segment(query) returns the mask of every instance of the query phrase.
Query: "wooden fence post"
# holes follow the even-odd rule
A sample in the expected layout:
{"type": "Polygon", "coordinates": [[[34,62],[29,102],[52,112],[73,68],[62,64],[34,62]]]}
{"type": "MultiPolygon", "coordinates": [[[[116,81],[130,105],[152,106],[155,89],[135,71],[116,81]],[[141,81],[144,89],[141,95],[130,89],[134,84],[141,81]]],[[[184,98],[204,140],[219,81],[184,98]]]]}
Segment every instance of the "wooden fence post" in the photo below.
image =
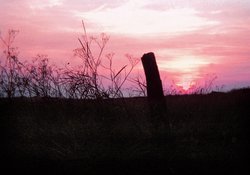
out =
{"type": "Polygon", "coordinates": [[[158,131],[162,125],[164,127],[163,130],[169,134],[170,130],[169,121],[167,114],[167,108],[165,99],[163,91],[162,84],[154,53],[150,52],[143,55],[141,59],[143,66],[146,78],[147,86],[147,93],[150,111],[150,115],[151,121],[155,130],[158,131]]]}

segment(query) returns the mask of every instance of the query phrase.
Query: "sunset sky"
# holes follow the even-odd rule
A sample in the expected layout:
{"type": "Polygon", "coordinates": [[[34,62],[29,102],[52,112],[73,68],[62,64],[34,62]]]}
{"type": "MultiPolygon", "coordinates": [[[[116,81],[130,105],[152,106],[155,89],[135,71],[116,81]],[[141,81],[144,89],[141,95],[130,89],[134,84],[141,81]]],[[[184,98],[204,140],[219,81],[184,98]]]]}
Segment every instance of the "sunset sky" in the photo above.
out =
{"type": "MultiPolygon", "coordinates": [[[[15,46],[18,46],[20,53],[19,55],[21,59],[27,60],[31,59],[38,54],[47,54],[52,62],[61,66],[69,62],[76,65],[80,59],[73,56],[73,49],[80,46],[77,38],[81,36],[83,32],[81,20],[84,21],[88,34],[97,36],[104,31],[110,38],[106,48],[105,53],[115,52],[114,60],[118,66],[126,64],[126,59],[125,54],[130,54],[139,59],[145,52],[154,52],[155,54],[162,78],[164,84],[173,84],[187,90],[193,85],[198,84],[204,84],[205,81],[217,76],[214,84],[220,87],[224,84],[224,90],[235,88],[250,86],[250,0],[204,0],[0,0],[0,29],[2,37],[6,36],[8,29],[16,29],[20,31],[16,39],[15,46]]],[[[133,73],[142,72],[142,65],[139,63],[133,73]]],[[[4,45],[0,45],[2,50],[4,45]]]]}

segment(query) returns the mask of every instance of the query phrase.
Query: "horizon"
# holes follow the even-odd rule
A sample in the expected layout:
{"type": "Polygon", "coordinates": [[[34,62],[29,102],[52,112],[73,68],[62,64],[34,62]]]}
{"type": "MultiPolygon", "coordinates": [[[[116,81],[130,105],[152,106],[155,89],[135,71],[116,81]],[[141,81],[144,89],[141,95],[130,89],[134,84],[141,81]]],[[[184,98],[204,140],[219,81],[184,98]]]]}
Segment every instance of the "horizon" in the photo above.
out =
{"type": "MultiPolygon", "coordinates": [[[[230,0],[221,1],[217,0],[212,2],[208,1],[193,0],[187,1],[157,0],[152,2],[148,0],[140,1],[125,0],[121,1],[114,0],[86,1],[75,0],[71,1],[67,0],[48,0],[44,1],[32,0],[26,0],[20,1],[16,0],[8,1],[0,0],[0,34],[4,39],[9,29],[16,29],[20,31],[13,45],[18,47],[20,52],[19,56],[21,60],[26,60],[30,61],[38,54],[47,54],[52,63],[60,67],[69,62],[73,66],[81,64],[81,59],[74,57],[73,50],[81,46],[77,40],[83,35],[82,20],[84,21],[88,36],[98,36],[103,32],[109,36],[109,40],[105,49],[104,55],[110,53],[114,53],[114,60],[117,70],[128,63],[125,54],[129,54],[136,58],[141,58],[144,53],[150,52],[154,52],[156,57],[163,85],[167,87],[172,86],[186,93],[196,86],[205,86],[207,81],[213,81],[213,88],[218,88],[223,91],[250,86],[250,49],[248,45],[250,42],[248,35],[250,31],[250,2],[243,0],[234,1],[230,0]]],[[[133,74],[142,73],[142,65],[140,62],[135,68],[133,74]]],[[[3,47],[1,44],[1,58],[3,47]]]]}

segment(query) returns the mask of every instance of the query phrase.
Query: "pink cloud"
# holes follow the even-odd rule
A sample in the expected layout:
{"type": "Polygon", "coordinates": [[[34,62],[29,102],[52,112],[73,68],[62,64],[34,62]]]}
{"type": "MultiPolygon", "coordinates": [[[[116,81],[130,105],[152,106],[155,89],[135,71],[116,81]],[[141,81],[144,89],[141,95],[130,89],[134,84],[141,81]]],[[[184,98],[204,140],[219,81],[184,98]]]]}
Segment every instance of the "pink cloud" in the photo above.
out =
{"type": "MultiPolygon", "coordinates": [[[[128,63],[124,54],[129,53],[140,59],[143,53],[151,51],[155,52],[158,61],[167,63],[180,58],[185,59],[185,56],[191,56],[206,60],[207,64],[201,66],[192,72],[181,72],[177,69],[173,71],[162,69],[161,70],[166,77],[168,82],[175,80],[181,79],[187,75],[193,77],[197,76],[202,78],[207,74],[216,74],[218,77],[217,82],[221,84],[227,84],[231,87],[235,84],[250,85],[248,76],[250,73],[250,53],[249,48],[250,38],[248,37],[250,30],[250,3],[243,0],[235,1],[228,0],[222,1],[178,1],[125,1],[105,0],[92,1],[88,0],[82,1],[72,1],[66,0],[50,1],[22,0],[2,1],[1,0],[0,13],[0,27],[1,35],[4,36],[8,29],[12,28],[20,30],[15,45],[19,47],[20,51],[20,57],[25,58],[29,58],[33,57],[37,54],[48,54],[52,61],[59,64],[63,64],[70,61],[76,64],[80,62],[77,58],[73,58],[72,50],[80,46],[77,39],[82,33],[81,19],[85,20],[86,26],[91,35],[95,35],[90,31],[101,33],[105,27],[104,25],[112,21],[106,21],[103,17],[103,26],[96,23],[86,16],[76,16],[76,14],[87,14],[94,15],[96,9],[99,9],[98,13],[103,14],[108,11],[114,18],[120,15],[110,13],[118,9],[125,9],[124,5],[131,3],[129,7],[133,7],[135,11],[144,12],[141,17],[128,18],[127,24],[132,24],[128,27],[133,27],[133,20],[144,18],[145,25],[148,19],[155,19],[154,15],[160,17],[169,16],[169,11],[176,12],[171,14],[180,13],[178,18],[162,18],[152,23],[156,26],[145,32],[140,32],[140,26],[135,30],[135,34],[130,34],[134,31],[120,31],[123,26],[116,26],[116,33],[106,31],[110,36],[110,40],[106,48],[105,53],[115,52],[114,58],[118,67],[128,63]],[[174,25],[184,19],[182,12],[189,15],[189,19],[196,19],[199,23],[190,20],[191,25],[186,21],[185,25],[179,25],[178,32],[159,29],[165,23],[174,25]],[[186,26],[185,31],[179,26],[186,26]],[[182,11],[179,9],[189,9],[189,11],[182,11]],[[151,33],[147,34],[149,30],[151,33]]],[[[142,66],[138,64],[138,70],[142,70],[142,66]]],[[[142,20],[137,20],[136,24],[142,20]]],[[[120,14],[121,18],[125,15],[120,14]]],[[[123,12],[130,13],[131,11],[123,12]]]]}

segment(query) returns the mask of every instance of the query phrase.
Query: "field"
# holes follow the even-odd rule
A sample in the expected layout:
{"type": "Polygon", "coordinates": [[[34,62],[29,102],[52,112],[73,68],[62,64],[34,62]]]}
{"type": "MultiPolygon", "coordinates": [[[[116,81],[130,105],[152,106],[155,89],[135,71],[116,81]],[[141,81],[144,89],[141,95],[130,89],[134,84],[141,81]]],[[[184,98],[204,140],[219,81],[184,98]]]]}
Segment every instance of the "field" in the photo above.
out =
{"type": "Polygon", "coordinates": [[[166,115],[170,120],[171,133],[166,135],[164,128],[155,129],[152,125],[148,108],[147,99],[143,97],[118,99],[94,100],[81,100],[50,98],[26,98],[0,99],[0,109],[1,117],[0,121],[2,140],[1,148],[2,172],[5,168],[9,172],[26,172],[39,173],[80,172],[90,174],[108,172],[112,174],[129,174],[133,173],[156,174],[163,172],[167,174],[192,174],[197,173],[202,174],[229,173],[240,174],[247,169],[248,147],[248,119],[250,112],[249,100],[250,96],[250,89],[246,88],[225,93],[213,93],[205,95],[184,95],[166,96],[167,110],[166,115]]]}

